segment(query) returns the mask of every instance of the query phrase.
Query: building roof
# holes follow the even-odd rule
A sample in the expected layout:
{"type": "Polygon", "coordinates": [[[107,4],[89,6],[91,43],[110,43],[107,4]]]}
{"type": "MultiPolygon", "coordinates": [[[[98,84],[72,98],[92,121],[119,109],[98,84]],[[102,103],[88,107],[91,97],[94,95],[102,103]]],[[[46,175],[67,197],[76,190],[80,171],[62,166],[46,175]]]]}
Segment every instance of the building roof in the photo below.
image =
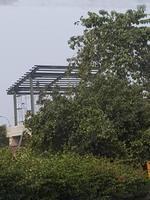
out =
{"type": "Polygon", "coordinates": [[[64,93],[67,89],[69,87],[76,87],[79,83],[80,79],[78,76],[77,70],[75,69],[72,70],[71,73],[68,73],[68,66],[61,66],[43,65],[35,65],[30,71],[25,74],[16,82],[10,87],[8,88],[7,93],[9,95],[17,94],[20,95],[27,95],[31,93],[31,86],[35,94],[39,94],[39,92],[43,89],[47,91],[49,93],[51,93],[54,88],[54,87],[58,86],[60,92],[64,93]],[[31,80],[32,81],[32,87],[31,85],[31,80]]]}

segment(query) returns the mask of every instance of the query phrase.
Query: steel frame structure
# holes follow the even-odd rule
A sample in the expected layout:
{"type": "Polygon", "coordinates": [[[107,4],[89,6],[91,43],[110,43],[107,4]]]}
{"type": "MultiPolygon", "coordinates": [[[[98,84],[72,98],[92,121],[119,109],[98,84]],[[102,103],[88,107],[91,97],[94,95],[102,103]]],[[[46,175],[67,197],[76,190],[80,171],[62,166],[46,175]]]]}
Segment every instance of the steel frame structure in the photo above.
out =
{"type": "Polygon", "coordinates": [[[80,79],[78,76],[77,70],[76,69],[72,69],[70,73],[68,73],[68,66],[62,66],[42,65],[35,65],[32,69],[23,76],[16,82],[10,87],[8,88],[7,93],[9,95],[13,95],[14,107],[14,124],[16,125],[18,124],[17,107],[17,96],[24,95],[30,95],[31,112],[34,114],[35,110],[34,95],[36,95],[40,94],[41,90],[45,90],[47,94],[51,95],[53,90],[57,85],[61,94],[65,94],[67,90],[69,87],[74,88],[79,84],[80,79]]]}

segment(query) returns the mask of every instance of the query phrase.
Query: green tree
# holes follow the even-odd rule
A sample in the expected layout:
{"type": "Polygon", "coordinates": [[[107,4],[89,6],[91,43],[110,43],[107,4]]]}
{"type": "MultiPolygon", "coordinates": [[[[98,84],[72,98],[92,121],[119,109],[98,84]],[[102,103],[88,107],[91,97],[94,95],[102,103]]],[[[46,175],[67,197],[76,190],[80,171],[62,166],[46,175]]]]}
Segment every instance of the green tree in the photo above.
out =
{"type": "Polygon", "coordinates": [[[112,123],[108,120],[103,111],[99,109],[93,102],[92,104],[92,99],[87,99],[87,101],[84,105],[74,98],[68,98],[57,95],[52,101],[47,101],[39,113],[32,117],[26,118],[26,126],[32,131],[33,135],[31,142],[32,147],[37,149],[41,151],[46,151],[51,150],[57,152],[68,150],[76,152],[82,154],[92,153],[94,155],[112,157],[119,157],[124,153],[124,149],[118,139],[117,135],[114,130],[112,123]]]}
{"type": "Polygon", "coordinates": [[[99,14],[89,12],[87,18],[81,18],[81,23],[85,29],[83,35],[71,38],[69,43],[72,49],[75,49],[77,53],[76,56],[70,59],[70,66],[76,66],[79,71],[79,76],[81,77],[81,81],[73,98],[62,97],[55,95],[52,101],[45,102],[43,107],[39,113],[32,118],[26,120],[26,125],[30,128],[33,133],[33,143],[36,148],[37,144],[45,150],[51,149],[57,151],[68,149],[84,154],[89,153],[100,156],[117,157],[128,155],[129,158],[135,158],[142,163],[150,159],[149,148],[150,134],[149,136],[150,120],[150,80],[149,82],[150,74],[150,28],[148,25],[149,21],[143,7],[140,7],[136,10],[129,10],[123,13],[100,11],[99,14]],[[136,153],[136,148],[141,145],[142,149],[136,153]],[[97,73],[93,75],[95,68],[97,73]],[[143,139],[146,138],[147,142],[143,139]]]}
{"type": "Polygon", "coordinates": [[[30,118],[27,117],[25,123],[27,128],[29,128],[33,134],[32,145],[33,147],[37,147],[43,151],[48,150],[58,151],[62,151],[64,147],[65,144],[67,144],[70,133],[71,135],[71,130],[73,126],[74,119],[73,118],[74,108],[72,102],[65,97],[62,97],[58,95],[59,96],[55,96],[53,100],[49,100],[45,102],[43,108],[42,107],[39,113],[38,113],[34,116],[30,118]]]}
{"type": "Polygon", "coordinates": [[[145,10],[144,6],[140,6],[137,10],[129,10],[124,13],[118,13],[114,11],[108,13],[107,11],[101,10],[98,14],[96,13],[89,12],[87,18],[81,17],[80,23],[84,28],[84,34],[79,36],[75,36],[70,39],[69,43],[71,48],[77,50],[77,55],[70,60],[70,65],[76,66],[79,68],[81,77],[89,80],[89,76],[92,68],[97,68],[100,74],[105,74],[110,73],[115,74],[122,79],[127,79],[129,83],[133,82],[137,82],[144,85],[149,85],[150,73],[150,28],[148,25],[150,20],[144,10],[145,10]]]}
{"type": "Polygon", "coordinates": [[[118,13],[113,10],[110,14],[106,11],[102,10],[97,13],[89,12],[86,18],[81,17],[80,23],[84,28],[83,35],[72,37],[69,42],[71,48],[76,50],[77,52],[76,56],[70,59],[69,58],[70,66],[76,66],[79,71],[79,74],[82,80],[82,86],[79,87],[79,93],[78,97],[80,101],[84,101],[83,99],[93,98],[100,110],[102,110],[112,124],[118,136],[118,139],[124,143],[130,155],[134,154],[133,158],[139,158],[139,160],[145,160],[150,159],[149,151],[148,150],[144,157],[144,153],[149,147],[149,134],[146,134],[150,126],[150,47],[150,29],[149,24],[150,20],[145,12],[145,8],[142,6],[135,10],[129,10],[124,13],[118,13]],[[135,154],[135,145],[139,146],[139,141],[142,147],[141,152],[135,154]],[[97,69],[97,75],[93,77],[92,70],[97,69]],[[144,137],[148,139],[146,143],[143,139],[144,137]]]}

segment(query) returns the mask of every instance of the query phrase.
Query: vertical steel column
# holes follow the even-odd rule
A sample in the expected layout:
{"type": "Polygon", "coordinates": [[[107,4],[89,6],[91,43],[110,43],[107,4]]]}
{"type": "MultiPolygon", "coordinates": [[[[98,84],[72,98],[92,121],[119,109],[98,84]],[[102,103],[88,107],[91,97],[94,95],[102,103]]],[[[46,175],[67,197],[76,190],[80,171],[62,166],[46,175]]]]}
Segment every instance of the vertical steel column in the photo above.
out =
{"type": "Polygon", "coordinates": [[[16,127],[18,125],[18,121],[17,110],[17,97],[15,92],[13,96],[14,104],[14,123],[16,127]]]}
{"type": "Polygon", "coordinates": [[[33,84],[33,80],[31,76],[30,79],[30,91],[31,95],[30,93],[31,105],[31,110],[33,114],[35,114],[34,103],[34,93],[33,84]]]}

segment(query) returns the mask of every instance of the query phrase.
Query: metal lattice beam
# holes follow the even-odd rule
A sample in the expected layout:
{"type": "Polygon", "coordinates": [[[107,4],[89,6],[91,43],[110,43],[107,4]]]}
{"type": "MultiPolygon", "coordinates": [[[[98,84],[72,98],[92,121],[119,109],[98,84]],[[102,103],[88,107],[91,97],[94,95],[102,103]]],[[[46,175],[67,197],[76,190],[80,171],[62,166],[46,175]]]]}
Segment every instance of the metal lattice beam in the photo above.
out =
{"type": "Polygon", "coordinates": [[[31,94],[31,86],[30,81],[31,77],[32,79],[33,90],[34,94],[39,92],[40,90],[48,88],[48,93],[53,90],[54,87],[58,85],[59,87],[60,92],[65,92],[67,87],[72,87],[77,86],[80,80],[78,77],[77,72],[78,71],[74,70],[68,75],[67,70],[68,72],[68,66],[62,66],[42,65],[35,65],[30,71],[25,74],[7,90],[7,94],[9,95],[18,94],[22,94],[26,95],[27,94],[31,94]]]}

